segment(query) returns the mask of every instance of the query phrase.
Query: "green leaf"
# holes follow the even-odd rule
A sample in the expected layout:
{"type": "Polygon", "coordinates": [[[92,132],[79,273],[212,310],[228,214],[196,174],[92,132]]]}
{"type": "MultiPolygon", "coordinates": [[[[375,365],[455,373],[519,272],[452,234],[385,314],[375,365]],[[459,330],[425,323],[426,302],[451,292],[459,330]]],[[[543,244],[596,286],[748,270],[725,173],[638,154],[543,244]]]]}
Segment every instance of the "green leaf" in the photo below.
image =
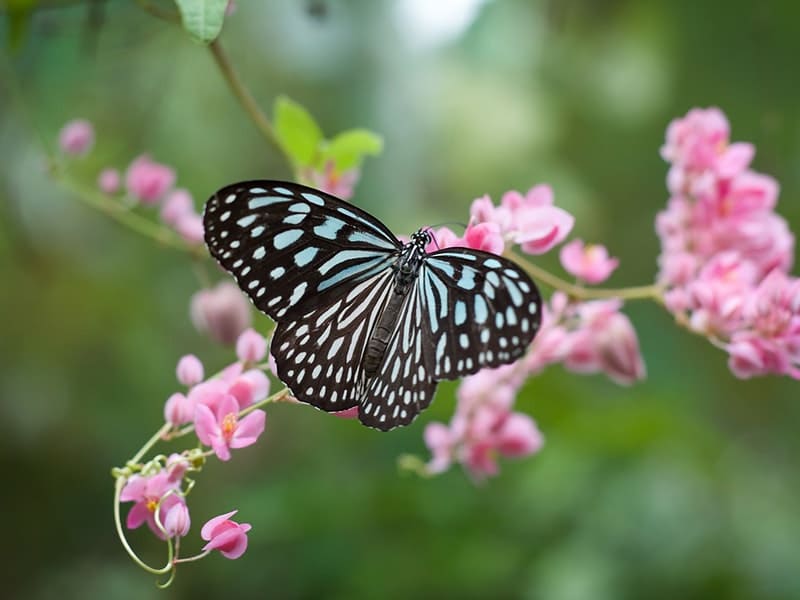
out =
{"type": "Polygon", "coordinates": [[[324,161],[332,160],[335,164],[337,171],[341,172],[358,166],[366,155],[379,155],[383,148],[383,141],[380,136],[366,129],[352,129],[339,134],[331,140],[324,150],[324,161]]]}
{"type": "Polygon", "coordinates": [[[183,27],[195,40],[207,44],[215,40],[219,36],[223,23],[228,0],[175,0],[181,14],[183,27]]]}
{"type": "Polygon", "coordinates": [[[307,110],[299,104],[284,96],[276,98],[274,110],[274,124],[277,137],[284,151],[295,165],[301,167],[312,166],[316,155],[323,138],[321,129],[307,110]]]}

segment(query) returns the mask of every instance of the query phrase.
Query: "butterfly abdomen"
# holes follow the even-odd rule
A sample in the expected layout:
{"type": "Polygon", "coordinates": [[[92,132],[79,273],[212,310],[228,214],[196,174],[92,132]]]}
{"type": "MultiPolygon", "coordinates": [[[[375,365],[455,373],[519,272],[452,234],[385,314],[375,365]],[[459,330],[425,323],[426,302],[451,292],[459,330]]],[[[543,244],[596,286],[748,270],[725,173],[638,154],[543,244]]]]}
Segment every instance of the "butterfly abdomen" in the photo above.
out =
{"type": "Polygon", "coordinates": [[[364,356],[364,373],[367,378],[371,378],[376,375],[384,357],[388,345],[400,315],[408,290],[396,287],[393,292],[369,340],[364,356]]]}

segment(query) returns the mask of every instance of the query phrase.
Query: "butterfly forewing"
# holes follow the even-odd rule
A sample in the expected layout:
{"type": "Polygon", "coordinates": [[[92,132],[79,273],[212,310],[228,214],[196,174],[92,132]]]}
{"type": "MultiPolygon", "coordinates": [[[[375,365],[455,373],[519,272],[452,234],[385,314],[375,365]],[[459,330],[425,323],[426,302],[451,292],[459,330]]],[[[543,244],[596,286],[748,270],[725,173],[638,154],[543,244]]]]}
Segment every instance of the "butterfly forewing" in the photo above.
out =
{"type": "Polygon", "coordinates": [[[250,181],[227,186],[216,193],[207,203],[204,218],[205,239],[211,253],[223,267],[234,275],[239,285],[250,297],[258,308],[276,320],[293,317],[330,303],[339,296],[348,292],[353,284],[370,278],[390,267],[402,245],[384,225],[360,209],[318,190],[284,182],[250,181]]]}
{"type": "Polygon", "coordinates": [[[473,373],[485,367],[494,367],[512,362],[523,355],[539,328],[541,321],[541,299],[537,288],[529,276],[512,262],[496,255],[464,248],[452,248],[431,253],[421,268],[418,282],[425,306],[425,323],[434,355],[432,376],[436,379],[451,379],[473,373]]]}

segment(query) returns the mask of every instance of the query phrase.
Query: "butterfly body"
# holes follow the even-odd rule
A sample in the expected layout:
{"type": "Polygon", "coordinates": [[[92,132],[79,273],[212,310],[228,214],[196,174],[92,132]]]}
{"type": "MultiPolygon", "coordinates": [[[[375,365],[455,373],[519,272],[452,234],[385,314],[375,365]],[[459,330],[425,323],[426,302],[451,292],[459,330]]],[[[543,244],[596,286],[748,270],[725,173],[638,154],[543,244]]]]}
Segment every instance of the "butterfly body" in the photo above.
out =
{"type": "Polygon", "coordinates": [[[279,181],[248,181],[224,187],[208,200],[204,217],[205,237],[211,254],[232,274],[257,307],[277,322],[271,345],[279,376],[296,398],[331,413],[359,406],[359,418],[364,424],[383,430],[410,423],[432,400],[437,381],[459,377],[521,358],[540,326],[541,299],[535,285],[520,268],[502,257],[463,247],[426,252],[432,235],[422,228],[404,245],[377,219],[347,202],[305,186],[279,181]]]}

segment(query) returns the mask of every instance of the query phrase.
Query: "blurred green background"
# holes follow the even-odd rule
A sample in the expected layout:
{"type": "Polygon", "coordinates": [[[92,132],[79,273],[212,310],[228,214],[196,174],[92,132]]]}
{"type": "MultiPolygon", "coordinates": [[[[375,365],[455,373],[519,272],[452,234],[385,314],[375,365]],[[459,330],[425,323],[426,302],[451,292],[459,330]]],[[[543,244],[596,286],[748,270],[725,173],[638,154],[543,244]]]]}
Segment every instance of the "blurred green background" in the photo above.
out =
{"type": "MultiPolygon", "coordinates": [[[[281,156],[261,138],[225,85],[207,50],[130,2],[41,2],[14,52],[6,51],[0,86],[0,434],[3,596],[11,598],[367,598],[486,597],[560,600],[650,598],[800,598],[800,406],[797,383],[775,377],[739,382],[728,372],[725,355],[673,325],[669,316],[652,303],[634,303],[627,308],[640,336],[649,378],[633,388],[619,388],[601,376],[581,377],[554,367],[525,385],[517,406],[534,416],[548,441],[538,457],[502,463],[502,475],[476,488],[458,467],[432,481],[397,472],[396,457],[405,451],[425,455],[422,432],[427,421],[450,419],[456,386],[442,384],[437,400],[412,426],[386,435],[294,405],[269,408],[267,432],[258,446],[238,452],[229,464],[209,463],[189,501],[195,525],[184,546],[198,549],[200,523],[233,507],[252,528],[249,553],[234,563],[217,556],[181,569],[173,587],[163,592],[126,557],[112,530],[110,466],[122,464],[161,423],[163,402],[177,387],[173,366],[182,353],[195,352],[212,372],[233,357],[194,331],[188,317],[188,298],[199,287],[187,256],[154,245],[77,202],[44,174],[41,137],[52,145],[63,122],[82,116],[96,123],[98,143],[90,156],[74,165],[89,185],[103,166],[123,167],[144,150],[178,170],[178,182],[201,200],[226,183],[245,178],[291,176],[281,156]],[[25,100],[13,100],[9,69],[25,100]]],[[[359,125],[384,135],[385,153],[367,162],[354,200],[400,233],[426,223],[465,221],[471,199],[549,181],[559,204],[577,215],[575,235],[605,243],[623,262],[611,286],[652,282],[658,248],[652,221],[666,201],[665,165],[657,155],[668,121],[695,106],[720,105],[732,122],[733,138],[757,144],[756,169],[775,176],[783,186],[778,210],[797,232],[800,220],[800,78],[798,72],[800,6],[797,2],[581,0],[407,1],[283,0],[242,2],[226,23],[221,41],[265,110],[281,92],[306,106],[329,134],[359,125]]],[[[154,564],[162,560],[162,547],[144,530],[131,539],[154,564]]],[[[1,14],[0,39],[7,48],[11,37],[8,14],[1,14]]],[[[554,252],[540,263],[557,270],[554,252]]]]}

